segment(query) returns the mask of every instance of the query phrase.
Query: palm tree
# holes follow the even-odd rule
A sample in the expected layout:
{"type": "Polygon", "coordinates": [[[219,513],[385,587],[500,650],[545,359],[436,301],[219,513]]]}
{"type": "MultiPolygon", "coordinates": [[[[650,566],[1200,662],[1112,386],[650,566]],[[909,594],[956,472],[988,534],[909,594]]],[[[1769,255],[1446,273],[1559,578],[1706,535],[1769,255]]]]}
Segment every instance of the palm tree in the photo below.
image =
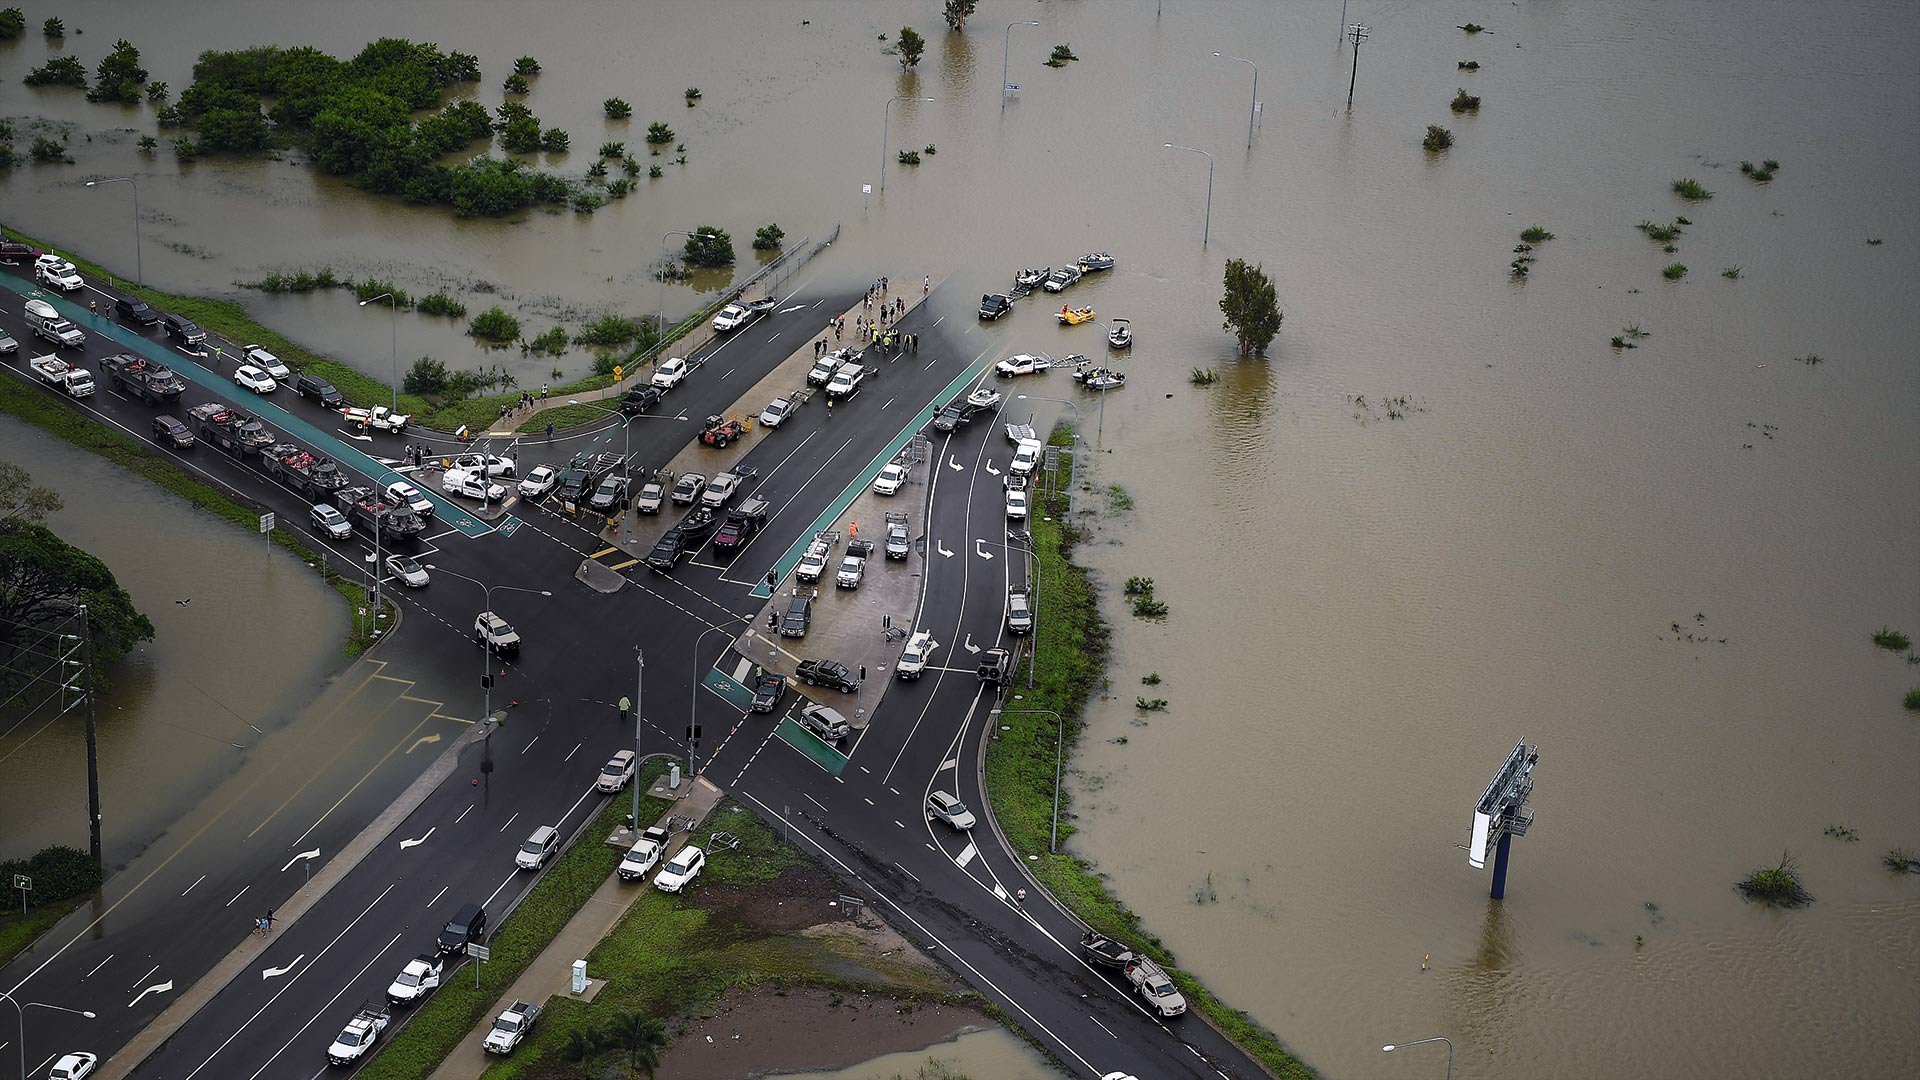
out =
{"type": "Polygon", "coordinates": [[[603,1049],[603,1041],[598,1033],[586,1028],[574,1027],[567,1031],[563,1054],[567,1060],[582,1064],[582,1075],[591,1076],[598,1076],[600,1071],[592,1067],[591,1059],[603,1049]]]}
{"type": "Polygon", "coordinates": [[[607,1042],[625,1052],[629,1069],[633,1074],[643,1072],[650,1080],[654,1077],[660,1061],[660,1055],[667,1042],[664,1026],[638,1010],[622,1010],[617,1012],[608,1027],[601,1033],[607,1042]]]}

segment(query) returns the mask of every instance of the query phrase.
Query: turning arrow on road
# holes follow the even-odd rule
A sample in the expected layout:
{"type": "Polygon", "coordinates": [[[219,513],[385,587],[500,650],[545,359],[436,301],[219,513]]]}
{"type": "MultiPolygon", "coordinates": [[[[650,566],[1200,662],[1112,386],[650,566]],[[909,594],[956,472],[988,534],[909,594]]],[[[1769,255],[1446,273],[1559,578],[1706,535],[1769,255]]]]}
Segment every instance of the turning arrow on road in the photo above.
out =
{"type": "Polygon", "coordinates": [[[956,471],[964,471],[964,466],[957,461],[957,457],[950,455],[950,467],[956,471]]]}
{"type": "Polygon", "coordinates": [[[353,434],[342,429],[336,429],[340,434],[349,439],[369,442],[373,441],[371,435],[359,435],[353,434]]]}
{"type": "Polygon", "coordinates": [[[321,849],[312,849],[312,850],[300,853],[296,855],[286,864],[282,867],[282,872],[286,872],[294,865],[302,861],[314,859],[319,857],[321,853],[321,849]]]}
{"type": "Polygon", "coordinates": [[[967,633],[963,646],[969,653],[978,654],[982,649],[971,642],[971,634],[967,633]]]}
{"type": "Polygon", "coordinates": [[[170,980],[164,983],[152,985],[144,989],[129,1004],[129,1008],[134,1007],[141,1000],[150,994],[164,993],[173,990],[174,983],[170,980]]]}
{"type": "Polygon", "coordinates": [[[284,975],[302,962],[305,958],[303,953],[288,964],[279,968],[269,967],[262,970],[262,979],[264,980],[284,975]]]}
{"type": "Polygon", "coordinates": [[[399,843],[399,847],[403,850],[423,844],[435,831],[435,827],[430,827],[424,835],[417,839],[404,839],[399,843]]]}
{"type": "Polygon", "coordinates": [[[1000,471],[994,468],[991,458],[985,462],[985,468],[988,473],[992,475],[1000,475],[1000,471]]]}
{"type": "Polygon", "coordinates": [[[795,305],[781,310],[776,314],[783,314],[802,309],[809,305],[795,305]]]}
{"type": "Polygon", "coordinates": [[[409,753],[423,745],[440,742],[442,738],[441,734],[437,733],[433,733],[419,738],[409,747],[406,753],[409,753]]]}
{"type": "Polygon", "coordinates": [[[952,557],[956,552],[945,548],[943,544],[936,540],[936,550],[944,557],[952,557]]]}
{"type": "Polygon", "coordinates": [[[983,539],[976,539],[976,555],[987,560],[991,560],[995,557],[986,549],[987,542],[983,539]]]}

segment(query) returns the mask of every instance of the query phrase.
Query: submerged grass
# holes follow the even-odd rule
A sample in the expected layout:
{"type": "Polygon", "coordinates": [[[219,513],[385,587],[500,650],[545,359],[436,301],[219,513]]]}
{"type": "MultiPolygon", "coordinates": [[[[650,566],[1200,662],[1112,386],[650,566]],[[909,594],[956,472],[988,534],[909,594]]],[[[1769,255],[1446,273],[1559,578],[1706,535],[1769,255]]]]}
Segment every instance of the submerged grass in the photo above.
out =
{"type": "Polygon", "coordinates": [[[1811,903],[1813,898],[1800,881],[1797,866],[1786,852],[1777,865],[1756,870],[1735,886],[1747,899],[1770,906],[1785,908],[1797,908],[1811,903]]]}
{"type": "Polygon", "coordinates": [[[1555,234],[1538,224],[1534,224],[1521,231],[1520,238],[1526,244],[1539,244],[1554,239],[1555,234]]]}
{"type": "Polygon", "coordinates": [[[1669,281],[1678,281],[1686,275],[1688,269],[1684,264],[1676,262],[1662,268],[1662,277],[1669,281]]]}
{"type": "Polygon", "coordinates": [[[1875,645],[1881,648],[1897,652],[1903,652],[1911,647],[1911,639],[1904,632],[1884,626],[1872,634],[1872,640],[1875,645]]]}
{"type": "Polygon", "coordinates": [[[1689,201],[1702,201],[1713,198],[1714,193],[1692,178],[1682,178],[1672,181],[1672,190],[1682,198],[1689,201]]]}

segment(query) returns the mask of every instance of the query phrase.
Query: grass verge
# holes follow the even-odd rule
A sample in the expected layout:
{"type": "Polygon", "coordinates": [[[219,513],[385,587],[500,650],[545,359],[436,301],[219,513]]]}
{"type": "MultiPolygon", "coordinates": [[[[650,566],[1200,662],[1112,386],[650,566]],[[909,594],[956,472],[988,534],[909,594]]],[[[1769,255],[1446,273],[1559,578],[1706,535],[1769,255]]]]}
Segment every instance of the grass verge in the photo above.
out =
{"type": "MultiPolygon", "coordinates": [[[[358,1080],[418,1080],[431,1074],[467,1034],[479,1024],[500,997],[579,910],[618,865],[622,851],[601,841],[623,821],[632,804],[629,795],[610,799],[574,845],[557,860],[523,902],[500,927],[490,943],[492,960],[481,965],[477,988],[471,971],[463,968],[413,1014],[406,1026],[357,1074],[358,1080]]],[[[651,822],[667,810],[671,803],[642,794],[641,819],[651,822]]],[[[644,767],[635,781],[647,789],[667,769],[667,762],[657,758],[644,767]]],[[[556,1027],[548,1017],[535,1030],[533,1040],[556,1027]]],[[[527,1049],[524,1045],[511,1060],[523,1061],[527,1049]]]]}
{"type": "Polygon", "coordinates": [[[20,953],[29,947],[68,914],[89,901],[92,893],[31,909],[26,915],[14,914],[0,917],[0,967],[7,965],[20,953]]]}
{"type": "MultiPolygon", "coordinates": [[[[1006,701],[995,738],[989,742],[986,759],[986,790],[997,822],[1017,856],[1038,856],[1026,864],[1038,880],[1083,921],[1104,933],[1135,944],[1166,968],[1191,1005],[1283,1080],[1309,1080],[1317,1074],[1288,1051],[1277,1037],[1248,1015],[1223,1003],[1193,976],[1173,966],[1173,956],[1159,939],[1142,931],[1139,916],[1120,902],[1090,865],[1064,849],[1074,830],[1068,819],[1060,823],[1060,853],[1049,854],[1054,794],[1056,735],[1054,718],[1042,713],[1018,713],[1023,709],[1050,709],[1064,717],[1067,744],[1079,739],[1086,702],[1103,676],[1108,649],[1108,627],[1100,613],[1093,584],[1086,570],[1071,562],[1071,552],[1080,535],[1065,518],[1066,500],[1063,496],[1030,522],[1036,558],[1041,568],[1032,691],[1025,690],[1026,672],[1015,673],[1016,695],[1006,701]]],[[[1071,446],[1072,436],[1063,428],[1052,433],[1052,445],[1071,446]]],[[[1064,490],[1071,490],[1073,462],[1063,454],[1064,490]]],[[[1071,801],[1061,794],[1063,820],[1071,801]]]]}
{"type": "Polygon", "coordinates": [[[591,1004],[557,996],[548,1002],[546,1014],[514,1056],[490,1064],[485,1080],[565,1075],[604,1076],[620,1054],[610,1049],[596,1050],[576,1072],[568,1060],[570,1033],[603,1030],[616,1013],[634,1009],[663,1022],[698,1014],[725,991],[770,983],[780,987],[812,986],[858,993],[879,989],[904,998],[949,1000],[943,976],[882,972],[892,980],[884,985],[834,973],[865,967],[873,959],[842,956],[828,937],[770,931],[752,925],[725,907],[702,904],[718,888],[777,888],[782,873],[807,861],[756,815],[728,802],[707,823],[741,838],[738,849],[713,851],[699,879],[687,894],[671,895],[648,889],[613,930],[588,956],[589,972],[607,983],[591,1004]]]}
{"type": "MultiPolygon", "coordinates": [[[[44,391],[11,378],[0,378],[0,411],[19,418],[150,481],[197,506],[249,531],[257,530],[262,508],[243,504],[228,493],[196,477],[124,435],[68,407],[44,391]]],[[[327,584],[346,599],[356,612],[369,604],[368,591],[352,579],[335,573],[322,557],[287,530],[275,528],[270,539],[323,574],[327,584]]],[[[346,656],[354,658],[371,646],[373,640],[358,618],[342,648],[346,656]]],[[[394,609],[386,603],[390,623],[394,609]]]]}

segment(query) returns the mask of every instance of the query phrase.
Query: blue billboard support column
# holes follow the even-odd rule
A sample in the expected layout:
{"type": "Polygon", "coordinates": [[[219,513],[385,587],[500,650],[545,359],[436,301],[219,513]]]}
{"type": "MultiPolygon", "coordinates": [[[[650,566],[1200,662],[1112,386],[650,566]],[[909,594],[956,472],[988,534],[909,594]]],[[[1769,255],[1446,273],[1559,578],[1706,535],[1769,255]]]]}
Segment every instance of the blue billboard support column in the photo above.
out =
{"type": "Polygon", "coordinates": [[[1502,832],[1497,844],[1490,895],[1493,900],[1504,900],[1507,871],[1512,837],[1511,833],[1502,832]]]}

